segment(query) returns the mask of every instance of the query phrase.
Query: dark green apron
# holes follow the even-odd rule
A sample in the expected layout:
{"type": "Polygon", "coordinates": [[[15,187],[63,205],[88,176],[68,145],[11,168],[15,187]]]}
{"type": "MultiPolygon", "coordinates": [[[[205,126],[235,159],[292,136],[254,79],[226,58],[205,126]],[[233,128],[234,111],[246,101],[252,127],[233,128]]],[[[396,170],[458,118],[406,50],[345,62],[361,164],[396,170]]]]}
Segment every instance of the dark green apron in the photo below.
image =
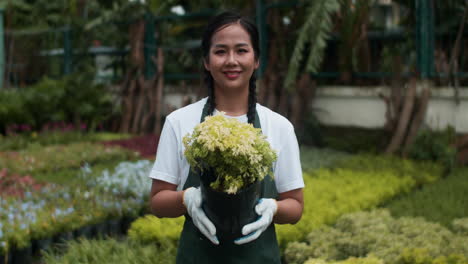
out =
{"type": "MultiPolygon", "coordinates": [[[[255,240],[249,243],[241,245],[229,244],[214,245],[203,235],[193,223],[191,217],[186,214],[185,221],[179,244],[176,263],[180,264],[193,263],[207,264],[212,263],[220,263],[224,264],[235,263],[246,263],[250,264],[261,263],[269,263],[267,264],[281,263],[279,249],[276,236],[274,224],[273,223],[255,240]]],[[[267,198],[277,198],[278,195],[274,181],[270,177],[266,177],[261,183],[262,187],[260,197],[267,198]]],[[[183,189],[200,186],[200,179],[199,175],[190,170],[188,177],[183,189]]],[[[205,104],[200,122],[202,122],[208,114],[208,104],[205,104]]],[[[257,112],[254,127],[261,128],[257,112]]]]}

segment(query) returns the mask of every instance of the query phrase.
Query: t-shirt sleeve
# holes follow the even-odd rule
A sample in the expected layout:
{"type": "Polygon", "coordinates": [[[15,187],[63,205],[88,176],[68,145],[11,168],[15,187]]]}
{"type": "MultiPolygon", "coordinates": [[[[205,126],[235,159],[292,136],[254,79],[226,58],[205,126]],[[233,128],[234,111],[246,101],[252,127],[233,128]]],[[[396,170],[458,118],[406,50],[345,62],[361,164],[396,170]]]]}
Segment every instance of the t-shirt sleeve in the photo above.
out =
{"type": "Polygon", "coordinates": [[[179,145],[178,147],[179,142],[176,134],[170,120],[166,119],[165,123],[162,130],[159,141],[157,150],[156,159],[152,169],[149,176],[151,178],[160,180],[174,184],[178,185],[180,181],[180,158],[178,153],[179,145]]]}
{"type": "Polygon", "coordinates": [[[282,134],[281,141],[281,147],[279,151],[277,160],[274,166],[274,172],[277,191],[281,193],[296,189],[303,188],[304,186],[304,181],[303,181],[298,142],[292,124],[285,129],[284,137],[282,134]]]}

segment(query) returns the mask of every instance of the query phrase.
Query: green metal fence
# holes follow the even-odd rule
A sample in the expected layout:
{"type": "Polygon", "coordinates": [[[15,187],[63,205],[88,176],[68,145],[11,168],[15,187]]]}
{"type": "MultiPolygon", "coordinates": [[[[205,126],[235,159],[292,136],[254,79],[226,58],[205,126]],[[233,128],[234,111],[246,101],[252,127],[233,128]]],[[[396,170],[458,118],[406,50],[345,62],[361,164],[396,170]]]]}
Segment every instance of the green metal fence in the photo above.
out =
{"type": "MultiPolygon", "coordinates": [[[[151,58],[156,55],[157,48],[161,47],[166,52],[171,52],[175,50],[196,50],[200,44],[200,39],[192,39],[178,43],[168,43],[159,34],[164,23],[183,24],[192,19],[201,19],[208,20],[217,10],[205,10],[200,12],[181,15],[155,16],[149,13],[145,16],[146,28],[144,40],[145,68],[145,77],[149,78],[155,74],[156,68],[151,58]]],[[[60,74],[69,74],[73,72],[74,66],[79,60],[83,59],[83,55],[93,57],[103,55],[110,56],[120,61],[112,66],[125,68],[125,57],[129,52],[128,48],[108,47],[92,47],[86,51],[77,52],[73,44],[79,37],[69,26],[49,32],[42,33],[52,35],[56,43],[60,43],[60,47],[41,51],[41,57],[47,57],[47,61],[55,60],[61,67],[60,74]]],[[[437,31],[434,22],[434,9],[428,0],[415,0],[416,12],[416,26],[409,36],[414,39],[415,47],[417,70],[421,78],[433,78],[442,76],[434,69],[434,52],[436,48],[437,31]]],[[[270,11],[276,8],[300,8],[301,1],[285,1],[268,3],[264,0],[256,0],[255,20],[259,28],[260,38],[260,44],[262,52],[260,60],[259,76],[262,76],[268,63],[268,31],[267,18],[270,11]]],[[[402,31],[386,31],[374,32],[370,31],[368,35],[370,41],[377,51],[386,42],[400,42],[409,37],[402,31]]],[[[181,67],[185,71],[165,71],[165,80],[195,80],[201,78],[197,67],[199,63],[195,63],[192,67],[185,69],[181,67]]],[[[378,69],[376,71],[366,72],[353,72],[354,76],[361,78],[377,79],[391,76],[391,72],[383,72],[378,69]]],[[[5,78],[9,78],[8,71],[15,65],[6,65],[4,61],[8,48],[2,47],[4,41],[0,40],[0,73],[7,73],[5,78]]],[[[337,78],[340,74],[334,65],[325,68],[314,77],[325,79],[337,78]]],[[[3,19],[0,9],[0,36],[15,36],[28,35],[23,32],[10,32],[2,33],[3,27],[1,23],[3,19]]],[[[329,41],[330,51],[333,54],[333,47],[340,39],[335,36],[329,41]]],[[[115,69],[113,79],[121,77],[124,71],[115,69]]],[[[461,77],[468,77],[468,73],[461,70],[456,74],[461,77]]],[[[54,75],[46,71],[45,75],[54,75]]],[[[0,88],[4,85],[0,81],[0,88]]],[[[197,37],[201,37],[200,31],[197,37]]]]}

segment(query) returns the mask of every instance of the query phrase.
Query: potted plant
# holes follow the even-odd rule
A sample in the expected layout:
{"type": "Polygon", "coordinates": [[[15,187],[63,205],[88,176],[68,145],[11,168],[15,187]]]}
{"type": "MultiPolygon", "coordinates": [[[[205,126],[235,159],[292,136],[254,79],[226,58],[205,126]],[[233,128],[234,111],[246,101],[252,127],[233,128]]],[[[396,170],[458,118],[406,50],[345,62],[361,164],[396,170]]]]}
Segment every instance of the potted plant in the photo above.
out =
{"type": "Polygon", "coordinates": [[[184,137],[185,155],[192,168],[200,175],[201,189],[203,201],[203,208],[208,217],[216,227],[218,239],[221,243],[233,240],[242,236],[241,230],[244,225],[254,221],[258,216],[254,209],[260,195],[260,183],[267,175],[271,175],[272,164],[277,158],[276,152],[270,146],[260,129],[254,128],[252,124],[242,123],[236,119],[226,117],[222,112],[216,115],[207,118],[201,123],[195,127],[193,133],[184,137]]]}

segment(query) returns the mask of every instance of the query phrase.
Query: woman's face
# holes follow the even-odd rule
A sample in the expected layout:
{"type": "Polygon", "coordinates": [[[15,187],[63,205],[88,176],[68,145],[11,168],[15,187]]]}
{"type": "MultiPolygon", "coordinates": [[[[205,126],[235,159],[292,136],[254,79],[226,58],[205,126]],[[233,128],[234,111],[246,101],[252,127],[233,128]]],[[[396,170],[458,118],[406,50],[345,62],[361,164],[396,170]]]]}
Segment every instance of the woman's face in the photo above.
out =
{"type": "Polygon", "coordinates": [[[237,90],[248,89],[249,85],[249,81],[254,71],[259,65],[258,60],[256,60],[249,34],[241,25],[236,23],[227,26],[216,32],[211,39],[211,46],[209,52],[208,58],[204,60],[204,66],[211,74],[214,80],[215,89],[227,89],[228,91],[237,90]]]}

